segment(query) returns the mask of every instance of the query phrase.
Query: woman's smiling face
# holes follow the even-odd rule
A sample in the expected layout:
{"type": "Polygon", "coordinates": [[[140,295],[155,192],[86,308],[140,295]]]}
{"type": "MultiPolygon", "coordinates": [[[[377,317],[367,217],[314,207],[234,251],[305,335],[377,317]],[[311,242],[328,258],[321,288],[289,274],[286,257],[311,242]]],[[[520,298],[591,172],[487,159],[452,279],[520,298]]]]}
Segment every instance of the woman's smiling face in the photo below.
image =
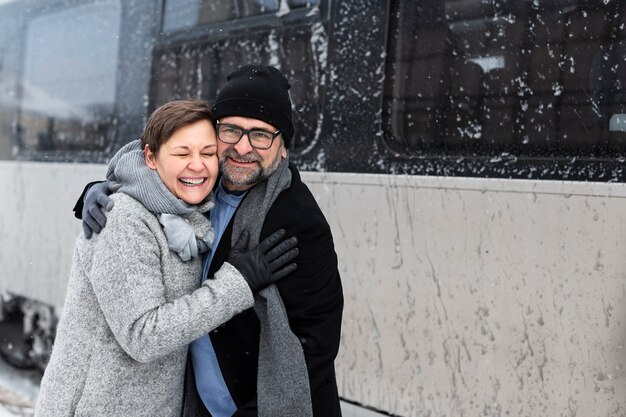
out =
{"type": "Polygon", "coordinates": [[[157,152],[153,153],[146,144],[144,151],[146,163],[150,169],[155,169],[170,192],[180,199],[189,204],[195,205],[203,201],[213,189],[218,173],[217,142],[216,133],[212,124],[206,120],[200,120],[193,123],[180,127],[162,144],[157,152]]]}

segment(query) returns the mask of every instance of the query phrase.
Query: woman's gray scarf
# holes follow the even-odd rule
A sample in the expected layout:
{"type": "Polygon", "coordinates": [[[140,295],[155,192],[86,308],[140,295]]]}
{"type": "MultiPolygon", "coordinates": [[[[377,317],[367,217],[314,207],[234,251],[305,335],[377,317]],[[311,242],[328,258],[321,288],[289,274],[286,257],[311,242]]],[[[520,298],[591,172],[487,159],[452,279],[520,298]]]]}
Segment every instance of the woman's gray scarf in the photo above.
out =
{"type": "Polygon", "coordinates": [[[212,192],[199,206],[192,206],[179,199],[169,191],[156,171],[151,169],[146,166],[144,152],[138,139],[121,148],[109,162],[106,179],[115,183],[115,188],[142,203],[146,208],[157,216],[162,226],[167,239],[169,249],[177,253],[183,261],[188,261],[211,249],[214,238],[214,231],[209,221],[203,213],[207,212],[215,206],[212,192]]]}
{"type": "MultiPolygon", "coordinates": [[[[257,383],[257,394],[258,416],[263,417],[309,417],[313,415],[309,379],[303,349],[299,340],[290,329],[286,311],[276,285],[272,285],[256,294],[254,308],[260,322],[260,338],[257,383]]],[[[276,171],[265,181],[252,187],[236,212],[233,225],[232,246],[236,243],[241,233],[245,228],[250,234],[248,249],[258,246],[261,231],[267,213],[279,194],[291,185],[291,173],[288,166],[288,160],[283,160],[276,171]]]]}

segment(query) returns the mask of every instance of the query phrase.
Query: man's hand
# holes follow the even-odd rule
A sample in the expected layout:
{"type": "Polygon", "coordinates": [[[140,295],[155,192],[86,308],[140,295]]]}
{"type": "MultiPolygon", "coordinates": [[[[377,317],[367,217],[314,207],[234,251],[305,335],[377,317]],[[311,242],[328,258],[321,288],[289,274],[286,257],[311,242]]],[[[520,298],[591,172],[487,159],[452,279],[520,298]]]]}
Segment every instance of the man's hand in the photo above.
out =
{"type": "Polygon", "coordinates": [[[283,241],[286,231],[281,229],[265,239],[254,249],[244,252],[248,242],[249,237],[249,233],[244,230],[235,245],[231,250],[227,258],[227,262],[231,263],[242,275],[250,287],[252,292],[255,293],[278,281],[296,269],[296,263],[290,263],[298,254],[297,243],[297,237],[292,237],[283,241]]]}
{"type": "Polygon", "coordinates": [[[86,239],[90,239],[93,233],[100,233],[106,224],[106,217],[102,209],[111,210],[114,204],[113,200],[109,199],[109,195],[115,191],[112,183],[108,181],[103,182],[95,184],[88,190],[84,198],[84,203],[82,213],[82,225],[84,234],[86,239]]]}

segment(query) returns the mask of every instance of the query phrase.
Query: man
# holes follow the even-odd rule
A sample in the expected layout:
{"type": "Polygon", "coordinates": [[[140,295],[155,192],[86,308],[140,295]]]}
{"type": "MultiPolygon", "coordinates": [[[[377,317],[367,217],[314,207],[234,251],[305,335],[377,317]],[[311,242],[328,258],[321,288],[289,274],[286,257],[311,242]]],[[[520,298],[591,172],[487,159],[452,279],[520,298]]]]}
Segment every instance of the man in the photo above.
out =
{"type": "MultiPolygon", "coordinates": [[[[203,280],[208,278],[223,264],[232,245],[244,231],[250,235],[249,247],[253,247],[275,230],[284,228],[289,236],[297,236],[299,244],[299,254],[295,261],[297,269],[277,284],[260,293],[253,309],[245,311],[214,331],[192,343],[190,347],[191,363],[185,405],[187,415],[287,417],[341,416],[333,363],[339,346],[343,296],[331,231],[319,207],[294,166],[288,163],[288,151],[294,132],[288,81],[277,69],[267,66],[243,66],[229,75],[226,84],[219,92],[213,110],[217,122],[219,163],[222,177],[215,189],[216,205],[210,214],[218,242],[204,261],[203,280]],[[199,393],[200,401],[194,401],[194,392],[199,393]]],[[[108,202],[102,190],[108,187],[103,182],[87,194],[83,214],[87,234],[98,231],[105,222],[98,205],[106,206],[108,202]]]]}

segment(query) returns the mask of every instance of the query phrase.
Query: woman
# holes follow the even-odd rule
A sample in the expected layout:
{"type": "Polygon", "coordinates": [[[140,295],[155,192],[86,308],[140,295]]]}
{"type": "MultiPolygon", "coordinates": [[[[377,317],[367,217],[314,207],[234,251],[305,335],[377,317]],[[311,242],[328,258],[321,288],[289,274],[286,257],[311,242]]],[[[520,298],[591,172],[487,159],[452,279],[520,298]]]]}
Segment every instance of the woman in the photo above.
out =
{"type": "Polygon", "coordinates": [[[211,248],[213,236],[206,214],[213,204],[211,191],[218,175],[217,144],[212,115],[206,102],[194,100],[182,100],[168,103],[155,111],[150,117],[141,140],[141,149],[129,150],[130,146],[125,147],[112,159],[107,177],[115,180],[122,186],[113,197],[115,204],[107,216],[107,227],[98,235],[88,240],[82,236],[77,239],[66,299],[50,361],[43,377],[36,410],[37,416],[180,416],[187,351],[187,344],[254,304],[253,293],[268,285],[295,268],[290,262],[297,253],[295,238],[279,243],[285,232],[279,231],[261,243],[255,250],[243,253],[236,244],[229,261],[217,273],[198,288],[201,274],[200,254],[211,248]]]}

